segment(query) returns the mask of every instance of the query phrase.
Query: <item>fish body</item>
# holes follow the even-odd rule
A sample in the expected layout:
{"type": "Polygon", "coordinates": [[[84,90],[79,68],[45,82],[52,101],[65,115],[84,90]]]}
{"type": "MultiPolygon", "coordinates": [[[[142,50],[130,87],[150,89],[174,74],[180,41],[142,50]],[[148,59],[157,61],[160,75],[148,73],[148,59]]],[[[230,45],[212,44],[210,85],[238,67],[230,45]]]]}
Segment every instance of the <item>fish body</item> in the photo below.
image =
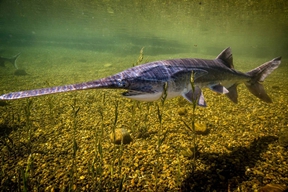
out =
{"type": "Polygon", "coordinates": [[[18,67],[16,63],[17,58],[18,58],[21,53],[18,53],[18,54],[10,58],[8,58],[0,56],[0,66],[4,67],[5,66],[5,62],[9,62],[12,63],[15,68],[18,69],[18,67]]]}
{"type": "Polygon", "coordinates": [[[21,99],[19,98],[31,97],[49,94],[79,90],[94,89],[122,89],[127,90],[121,94],[125,97],[141,101],[155,101],[161,98],[164,92],[167,96],[167,99],[178,96],[182,96],[190,102],[196,99],[199,106],[207,106],[201,89],[207,87],[213,91],[218,93],[225,94],[233,103],[238,103],[237,85],[244,82],[250,92],[265,102],[273,102],[268,95],[267,95],[261,82],[275,69],[281,64],[281,57],[279,57],[267,62],[256,68],[246,73],[234,70],[233,59],[230,46],[221,52],[214,60],[202,59],[197,59],[191,58],[156,61],[133,67],[111,76],[97,80],[82,83],[32,90],[8,93],[0,96],[0,100],[21,99]],[[191,75],[193,75],[193,89],[191,85],[191,75]]]}

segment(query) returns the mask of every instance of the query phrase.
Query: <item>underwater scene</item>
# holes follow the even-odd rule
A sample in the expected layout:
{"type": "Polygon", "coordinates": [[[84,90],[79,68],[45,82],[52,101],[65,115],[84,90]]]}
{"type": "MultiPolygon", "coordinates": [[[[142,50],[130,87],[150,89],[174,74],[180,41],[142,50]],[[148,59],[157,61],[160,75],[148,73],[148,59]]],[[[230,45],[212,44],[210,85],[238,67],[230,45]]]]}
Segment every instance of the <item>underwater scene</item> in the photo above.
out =
{"type": "Polygon", "coordinates": [[[194,191],[281,192],[288,191],[288,74],[288,4],[287,0],[234,1],[170,0],[132,1],[128,0],[62,1],[45,0],[41,1],[15,0],[1,0],[0,6],[0,191],[194,191]],[[184,77],[166,72],[170,66],[174,71],[179,58],[198,58],[198,60],[186,60],[194,68],[184,77]],[[129,85],[116,75],[111,85],[105,84],[105,78],[123,71],[129,75],[129,85]],[[166,66],[161,73],[153,73],[151,66],[160,68],[166,66]],[[181,89],[179,82],[185,79],[187,87],[181,89]],[[104,85],[79,84],[93,81],[104,85]],[[60,88],[40,89],[73,84],[78,86],[65,86],[60,88]],[[145,81],[144,69],[152,80],[145,81]],[[17,92],[36,89],[42,90],[28,92],[17,92]],[[169,82],[163,78],[169,76],[169,82]],[[147,65],[142,64],[161,61],[147,65]]]}

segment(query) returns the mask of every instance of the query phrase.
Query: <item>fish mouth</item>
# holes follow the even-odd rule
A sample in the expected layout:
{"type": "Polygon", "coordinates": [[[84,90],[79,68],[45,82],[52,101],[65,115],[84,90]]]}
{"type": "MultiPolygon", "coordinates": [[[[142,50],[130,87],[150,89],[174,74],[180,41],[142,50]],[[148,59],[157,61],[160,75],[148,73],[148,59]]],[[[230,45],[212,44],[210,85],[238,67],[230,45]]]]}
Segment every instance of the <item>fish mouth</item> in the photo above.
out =
{"type": "Polygon", "coordinates": [[[135,96],[143,94],[144,92],[132,90],[128,90],[130,91],[126,91],[122,93],[122,96],[128,97],[131,96],[135,96]]]}
{"type": "Polygon", "coordinates": [[[122,95],[123,96],[127,98],[128,98],[140,101],[144,101],[149,102],[158,100],[161,97],[162,93],[163,92],[148,92],[144,91],[146,92],[141,91],[129,90],[130,91],[123,92],[122,95]]]}

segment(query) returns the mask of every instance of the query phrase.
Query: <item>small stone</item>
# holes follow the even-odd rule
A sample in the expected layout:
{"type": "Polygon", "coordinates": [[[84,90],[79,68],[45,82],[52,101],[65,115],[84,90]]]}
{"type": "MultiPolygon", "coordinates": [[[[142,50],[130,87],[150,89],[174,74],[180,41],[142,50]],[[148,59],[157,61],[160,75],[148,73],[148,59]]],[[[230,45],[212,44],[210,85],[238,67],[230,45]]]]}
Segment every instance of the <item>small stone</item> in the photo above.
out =
{"type": "Polygon", "coordinates": [[[114,138],[113,132],[110,134],[110,138],[113,143],[117,144],[121,144],[122,138],[123,140],[123,144],[129,144],[132,140],[131,136],[130,135],[126,129],[122,128],[120,129],[115,129],[115,136],[114,138]],[[115,140],[113,139],[115,138],[115,140]]]}
{"type": "Polygon", "coordinates": [[[180,116],[183,116],[187,114],[187,109],[184,107],[182,107],[177,110],[177,111],[180,116]]]}
{"type": "Polygon", "coordinates": [[[182,155],[187,158],[193,157],[193,153],[194,154],[192,150],[191,149],[187,147],[188,148],[183,148],[180,153],[182,155]]]}
{"type": "Polygon", "coordinates": [[[195,132],[198,134],[202,134],[203,135],[207,134],[208,130],[206,124],[195,123],[195,132]]]}

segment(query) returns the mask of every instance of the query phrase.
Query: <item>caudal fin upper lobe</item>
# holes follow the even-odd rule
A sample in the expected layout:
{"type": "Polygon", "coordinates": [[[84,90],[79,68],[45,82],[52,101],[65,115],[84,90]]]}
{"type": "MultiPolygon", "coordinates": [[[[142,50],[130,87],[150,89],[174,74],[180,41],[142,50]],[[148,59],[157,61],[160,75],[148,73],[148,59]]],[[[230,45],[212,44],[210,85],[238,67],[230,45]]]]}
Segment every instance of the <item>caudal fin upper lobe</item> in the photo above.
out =
{"type": "Polygon", "coordinates": [[[251,76],[251,80],[245,83],[246,86],[251,93],[263,101],[268,103],[272,103],[272,101],[270,97],[267,94],[265,90],[263,85],[261,84],[269,74],[270,74],[280,65],[281,61],[281,57],[278,57],[273,59],[246,73],[247,75],[251,76]]]}

